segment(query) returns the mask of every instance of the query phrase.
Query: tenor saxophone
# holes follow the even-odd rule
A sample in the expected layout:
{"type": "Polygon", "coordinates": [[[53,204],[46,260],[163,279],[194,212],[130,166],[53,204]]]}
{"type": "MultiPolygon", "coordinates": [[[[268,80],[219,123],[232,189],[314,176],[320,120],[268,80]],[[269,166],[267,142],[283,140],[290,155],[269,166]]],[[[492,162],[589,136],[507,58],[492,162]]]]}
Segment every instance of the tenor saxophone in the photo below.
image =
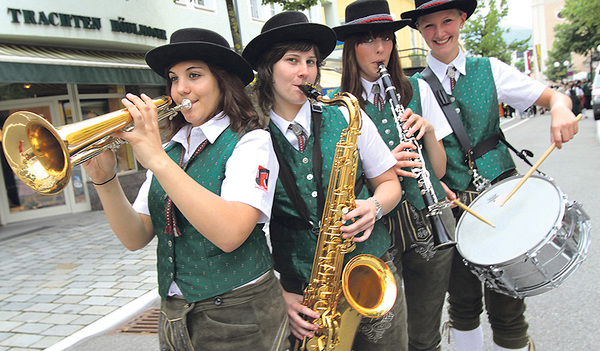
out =
{"type": "Polygon", "coordinates": [[[349,125],[342,133],[339,141],[336,145],[335,155],[318,237],[318,242],[313,262],[310,281],[304,292],[303,304],[320,314],[319,318],[314,319],[310,322],[319,326],[312,338],[306,338],[296,343],[296,350],[309,351],[322,351],[327,350],[350,351],[362,316],[377,318],[387,313],[395,303],[397,291],[394,277],[389,267],[380,259],[372,255],[363,254],[355,256],[344,266],[344,255],[354,250],[355,245],[351,238],[343,240],[340,228],[343,224],[342,216],[356,207],[354,189],[358,158],[357,140],[362,124],[358,100],[351,93],[341,93],[330,99],[326,99],[309,83],[301,88],[309,98],[328,105],[345,105],[350,112],[349,125]]]}

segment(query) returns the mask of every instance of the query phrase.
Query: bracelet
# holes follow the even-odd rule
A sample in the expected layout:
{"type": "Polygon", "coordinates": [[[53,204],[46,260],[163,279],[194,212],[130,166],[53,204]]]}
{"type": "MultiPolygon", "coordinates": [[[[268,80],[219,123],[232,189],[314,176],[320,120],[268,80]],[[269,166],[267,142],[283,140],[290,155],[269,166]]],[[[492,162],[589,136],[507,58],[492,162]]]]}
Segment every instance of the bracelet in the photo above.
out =
{"type": "Polygon", "coordinates": [[[111,178],[101,183],[95,183],[92,181],[91,183],[96,186],[100,186],[104,185],[108,183],[114,179],[115,179],[115,178],[117,174],[115,173],[111,178]]]}

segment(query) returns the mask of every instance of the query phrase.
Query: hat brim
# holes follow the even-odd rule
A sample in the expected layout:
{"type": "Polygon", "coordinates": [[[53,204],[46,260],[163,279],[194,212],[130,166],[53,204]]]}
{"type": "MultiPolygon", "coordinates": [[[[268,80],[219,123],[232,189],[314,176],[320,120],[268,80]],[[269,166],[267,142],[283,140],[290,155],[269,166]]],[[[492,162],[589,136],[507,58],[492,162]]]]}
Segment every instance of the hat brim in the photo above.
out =
{"type": "Polygon", "coordinates": [[[440,11],[451,9],[458,9],[464,11],[467,15],[467,19],[473,14],[477,6],[477,0],[453,0],[447,2],[441,3],[434,5],[421,9],[417,9],[405,12],[401,14],[401,18],[406,19],[410,21],[409,26],[414,29],[417,29],[416,24],[417,19],[421,16],[440,11]]]}
{"type": "Polygon", "coordinates": [[[197,60],[218,66],[234,74],[241,79],[244,85],[249,84],[254,78],[254,74],[252,69],[248,63],[239,55],[233,51],[222,46],[206,42],[179,42],[161,46],[148,51],[145,57],[148,66],[155,72],[164,78],[168,78],[167,71],[170,67],[179,62],[191,60],[197,60]]]}
{"type": "Polygon", "coordinates": [[[263,32],[247,44],[242,55],[250,64],[256,70],[261,55],[277,44],[281,43],[307,40],[315,43],[319,50],[322,59],[326,58],[334,50],[336,43],[336,35],[330,28],[324,25],[315,23],[297,23],[279,27],[263,32]]]}
{"type": "Polygon", "coordinates": [[[385,22],[359,23],[355,24],[350,24],[338,26],[333,28],[333,29],[337,36],[338,40],[343,41],[350,36],[357,34],[362,34],[370,32],[377,32],[390,31],[394,32],[410,24],[411,20],[397,20],[399,21],[385,22]]]}

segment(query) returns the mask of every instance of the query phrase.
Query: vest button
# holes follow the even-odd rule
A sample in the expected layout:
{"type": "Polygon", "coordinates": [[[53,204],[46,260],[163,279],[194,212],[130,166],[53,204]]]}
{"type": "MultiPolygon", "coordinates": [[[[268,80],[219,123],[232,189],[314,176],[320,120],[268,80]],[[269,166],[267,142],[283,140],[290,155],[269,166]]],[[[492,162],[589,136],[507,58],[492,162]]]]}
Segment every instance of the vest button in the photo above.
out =
{"type": "Polygon", "coordinates": [[[403,190],[402,189],[401,193],[403,196],[407,193],[403,190]]]}
{"type": "Polygon", "coordinates": [[[452,96],[451,98],[450,96],[450,101],[453,102],[457,99],[456,98],[452,96]]]}
{"type": "Polygon", "coordinates": [[[382,119],[381,123],[382,122],[384,124],[388,123],[388,121],[386,118],[382,119]]]}
{"type": "Polygon", "coordinates": [[[315,198],[318,196],[318,195],[317,191],[313,191],[311,194],[312,197],[315,198]]]}
{"type": "Polygon", "coordinates": [[[456,108],[455,110],[458,115],[460,112],[460,108],[456,108]]]}
{"type": "Polygon", "coordinates": [[[214,304],[217,306],[221,305],[223,302],[222,297],[220,296],[216,296],[214,299],[214,304]]]}
{"type": "Polygon", "coordinates": [[[172,247],[173,243],[172,245],[172,241],[169,240],[168,242],[168,246],[171,247],[172,247]]]}
{"type": "Polygon", "coordinates": [[[169,257],[168,260],[170,263],[173,263],[173,258],[171,257],[169,257]]]}
{"type": "Polygon", "coordinates": [[[391,140],[387,143],[391,146],[393,146],[394,145],[394,141],[392,140],[391,140]]]}
{"type": "Polygon", "coordinates": [[[164,194],[166,195],[163,195],[163,200],[167,200],[168,198],[168,194],[164,194]]]}
{"type": "Polygon", "coordinates": [[[171,279],[175,276],[173,275],[175,274],[171,273],[169,275],[171,279]]]}
{"type": "Polygon", "coordinates": [[[384,132],[386,133],[384,134],[390,134],[391,130],[390,132],[390,129],[386,129],[384,132]]]}
{"type": "Polygon", "coordinates": [[[309,174],[306,176],[307,180],[311,181],[309,180],[313,180],[314,177],[313,174],[309,174]]]}
{"type": "Polygon", "coordinates": [[[398,178],[401,183],[403,181],[403,177],[401,176],[398,177],[398,178]]]}
{"type": "Polygon", "coordinates": [[[307,157],[305,157],[302,159],[302,163],[307,164],[309,161],[307,157]]]}

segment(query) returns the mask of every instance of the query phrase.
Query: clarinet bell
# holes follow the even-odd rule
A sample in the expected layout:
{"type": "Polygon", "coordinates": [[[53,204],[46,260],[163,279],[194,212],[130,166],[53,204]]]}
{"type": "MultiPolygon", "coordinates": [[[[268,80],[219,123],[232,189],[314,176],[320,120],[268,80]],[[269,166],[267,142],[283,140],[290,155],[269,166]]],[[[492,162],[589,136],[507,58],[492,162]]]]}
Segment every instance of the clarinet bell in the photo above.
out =
{"type": "Polygon", "coordinates": [[[436,250],[443,250],[448,249],[454,247],[457,243],[449,238],[448,232],[444,224],[439,215],[430,216],[433,239],[434,244],[433,249],[436,250]]]}

